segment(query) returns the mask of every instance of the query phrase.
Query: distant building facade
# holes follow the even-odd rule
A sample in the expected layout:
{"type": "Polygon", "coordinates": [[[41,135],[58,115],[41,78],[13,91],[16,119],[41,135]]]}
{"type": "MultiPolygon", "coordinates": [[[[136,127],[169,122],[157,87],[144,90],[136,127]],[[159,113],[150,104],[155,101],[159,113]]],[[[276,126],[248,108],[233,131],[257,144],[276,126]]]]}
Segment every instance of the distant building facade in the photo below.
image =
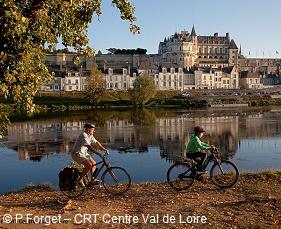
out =
{"type": "Polygon", "coordinates": [[[238,64],[238,49],[233,39],[230,39],[229,34],[230,33],[226,33],[226,36],[219,36],[217,32],[212,36],[197,36],[194,25],[190,34],[186,31],[181,31],[180,33],[176,33],[170,37],[164,39],[164,41],[159,43],[158,55],[161,55],[161,62],[163,66],[172,66],[182,67],[182,68],[195,66],[216,67],[223,67],[234,66],[238,64]]]}
{"type": "Polygon", "coordinates": [[[185,68],[160,68],[158,72],[153,74],[156,87],[159,90],[177,90],[184,91],[194,89],[239,89],[239,75],[235,66],[218,69],[208,68],[195,68],[191,69],[185,68]]]}
{"type": "Polygon", "coordinates": [[[129,69],[125,68],[121,69],[115,69],[109,68],[104,71],[103,72],[106,82],[106,89],[109,90],[128,90],[133,88],[133,84],[138,74],[137,69],[129,69]]]}
{"type": "Polygon", "coordinates": [[[263,87],[263,85],[261,81],[261,77],[257,74],[257,72],[244,71],[240,73],[239,84],[241,89],[262,89],[263,87]]]}

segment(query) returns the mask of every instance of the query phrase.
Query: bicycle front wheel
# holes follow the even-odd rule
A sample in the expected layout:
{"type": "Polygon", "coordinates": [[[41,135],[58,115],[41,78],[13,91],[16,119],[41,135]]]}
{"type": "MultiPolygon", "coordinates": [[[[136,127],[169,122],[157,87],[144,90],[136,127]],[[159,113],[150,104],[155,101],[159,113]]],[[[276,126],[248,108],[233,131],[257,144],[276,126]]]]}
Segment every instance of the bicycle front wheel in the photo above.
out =
{"type": "Polygon", "coordinates": [[[108,192],[113,195],[121,195],[128,191],[131,185],[131,180],[130,176],[125,169],[124,169],[120,167],[110,167],[105,170],[101,178],[102,182],[103,185],[107,192],[108,192]]]}
{"type": "Polygon", "coordinates": [[[221,188],[227,188],[231,187],[238,181],[239,173],[238,168],[232,162],[225,160],[222,161],[218,163],[215,163],[212,167],[210,171],[210,177],[213,183],[217,186],[221,188]]]}
{"type": "Polygon", "coordinates": [[[179,191],[184,190],[188,188],[193,184],[194,180],[194,173],[191,166],[189,164],[179,162],[181,163],[176,163],[169,168],[167,174],[167,180],[170,186],[175,189],[179,191]]]}

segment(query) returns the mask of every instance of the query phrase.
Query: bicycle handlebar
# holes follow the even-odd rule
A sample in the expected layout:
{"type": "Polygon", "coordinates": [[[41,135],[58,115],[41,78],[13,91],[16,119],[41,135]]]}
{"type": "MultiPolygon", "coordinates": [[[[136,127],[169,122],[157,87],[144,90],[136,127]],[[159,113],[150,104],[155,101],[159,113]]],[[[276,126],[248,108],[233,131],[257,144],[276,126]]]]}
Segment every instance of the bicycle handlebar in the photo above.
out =
{"type": "Polygon", "coordinates": [[[107,156],[107,154],[101,154],[100,152],[96,151],[95,154],[96,154],[100,157],[102,158],[106,158],[107,156]]]}

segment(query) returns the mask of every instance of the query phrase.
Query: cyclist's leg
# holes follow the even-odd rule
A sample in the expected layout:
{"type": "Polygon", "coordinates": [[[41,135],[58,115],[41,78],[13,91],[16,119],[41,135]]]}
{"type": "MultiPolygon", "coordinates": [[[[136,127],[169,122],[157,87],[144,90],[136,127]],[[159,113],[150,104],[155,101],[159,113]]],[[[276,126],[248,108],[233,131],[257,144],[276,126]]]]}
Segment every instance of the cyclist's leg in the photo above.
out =
{"type": "Polygon", "coordinates": [[[81,175],[79,178],[79,182],[80,181],[82,180],[84,176],[86,176],[89,171],[90,171],[92,166],[89,160],[87,159],[85,160],[84,160],[83,164],[82,162],[83,167],[81,175]]]}
{"type": "Polygon", "coordinates": [[[80,182],[82,179],[88,172],[91,168],[92,167],[90,162],[84,155],[80,153],[75,153],[77,154],[72,154],[72,159],[78,163],[80,166],[82,163],[83,167],[82,172],[80,177],[78,178],[80,182]]]}
{"type": "Polygon", "coordinates": [[[90,156],[89,155],[88,159],[91,164],[91,171],[90,169],[91,174],[91,178],[93,178],[95,174],[96,168],[95,164],[96,164],[95,160],[90,156]]]}
{"type": "Polygon", "coordinates": [[[207,157],[207,153],[203,152],[196,152],[198,158],[200,158],[199,165],[199,170],[204,170],[202,167],[204,163],[204,161],[205,161],[207,157]]]}
{"type": "Polygon", "coordinates": [[[206,153],[202,152],[195,152],[193,153],[189,153],[188,152],[187,157],[192,159],[194,160],[198,163],[199,167],[200,170],[202,165],[202,164],[204,161],[206,157],[206,153]],[[198,160],[196,160],[196,158],[200,158],[199,162],[198,160]]]}

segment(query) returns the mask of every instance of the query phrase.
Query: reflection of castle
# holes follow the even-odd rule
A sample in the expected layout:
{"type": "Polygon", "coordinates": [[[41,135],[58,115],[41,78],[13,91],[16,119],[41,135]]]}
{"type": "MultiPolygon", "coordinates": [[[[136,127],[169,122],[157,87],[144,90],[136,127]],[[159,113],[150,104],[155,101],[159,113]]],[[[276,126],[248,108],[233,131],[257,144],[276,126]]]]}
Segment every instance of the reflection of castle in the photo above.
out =
{"type": "MultiPolygon", "coordinates": [[[[273,135],[281,134],[281,125],[279,112],[269,112],[249,111],[232,112],[211,110],[200,111],[194,111],[177,115],[173,114],[162,116],[160,114],[153,124],[145,125],[136,125],[129,119],[130,115],[122,119],[118,116],[118,112],[112,112],[112,116],[103,122],[105,126],[96,129],[96,137],[101,141],[113,149],[130,149],[126,152],[139,152],[147,150],[149,146],[159,146],[160,150],[160,156],[169,160],[178,160],[184,156],[186,146],[190,137],[193,132],[194,125],[202,125],[207,131],[204,141],[219,146],[221,150],[229,155],[234,154],[237,150],[239,139],[243,138],[270,137],[273,135]]],[[[23,160],[33,158],[44,155],[60,153],[69,153],[73,144],[83,128],[84,121],[80,121],[80,115],[76,120],[72,117],[63,119],[36,120],[23,122],[15,122],[8,132],[7,140],[7,144],[16,149],[19,155],[19,159],[23,160]]]]}
{"type": "Polygon", "coordinates": [[[215,145],[219,146],[223,152],[228,153],[235,153],[238,145],[239,116],[228,116],[200,117],[185,117],[184,115],[179,117],[163,119],[158,119],[159,123],[159,130],[160,148],[162,153],[161,157],[165,157],[169,160],[178,160],[184,157],[187,144],[190,137],[193,132],[193,126],[198,125],[203,126],[207,131],[207,135],[204,140],[205,141],[215,145]]]}

